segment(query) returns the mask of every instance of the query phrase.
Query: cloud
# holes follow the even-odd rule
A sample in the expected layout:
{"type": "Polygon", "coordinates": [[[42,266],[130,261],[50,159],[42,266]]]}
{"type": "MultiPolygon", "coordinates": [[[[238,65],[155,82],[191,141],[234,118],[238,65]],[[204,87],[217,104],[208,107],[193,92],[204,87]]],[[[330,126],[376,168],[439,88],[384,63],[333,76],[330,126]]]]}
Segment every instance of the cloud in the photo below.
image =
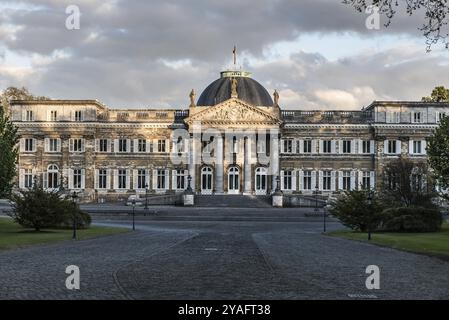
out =
{"type": "Polygon", "coordinates": [[[365,28],[365,16],[338,1],[318,0],[259,0],[255,1],[227,0],[201,0],[189,1],[159,0],[148,1],[128,0],[105,1],[95,0],[31,0],[11,3],[0,9],[0,46],[3,58],[0,63],[0,86],[5,87],[10,85],[27,86],[35,94],[68,99],[98,99],[113,107],[163,107],[182,108],[188,105],[188,94],[192,88],[199,92],[218,77],[218,72],[231,62],[231,51],[234,44],[238,45],[239,61],[271,92],[277,88],[281,95],[281,103],[283,108],[326,109],[346,108],[358,109],[376,99],[417,99],[429,93],[434,85],[445,84],[448,66],[443,64],[447,59],[437,52],[427,55],[423,55],[424,47],[415,47],[421,16],[398,15],[390,28],[372,32],[365,28]],[[280,56],[273,53],[278,43],[293,47],[303,35],[316,35],[316,42],[330,33],[349,39],[346,43],[349,47],[354,36],[381,42],[386,36],[403,41],[404,45],[359,52],[357,47],[342,59],[330,60],[323,51],[306,52],[299,48],[280,56]],[[65,7],[76,3],[81,9],[81,29],[69,31],[65,27],[65,7]],[[25,63],[20,67],[16,61],[19,56],[25,63]]]}

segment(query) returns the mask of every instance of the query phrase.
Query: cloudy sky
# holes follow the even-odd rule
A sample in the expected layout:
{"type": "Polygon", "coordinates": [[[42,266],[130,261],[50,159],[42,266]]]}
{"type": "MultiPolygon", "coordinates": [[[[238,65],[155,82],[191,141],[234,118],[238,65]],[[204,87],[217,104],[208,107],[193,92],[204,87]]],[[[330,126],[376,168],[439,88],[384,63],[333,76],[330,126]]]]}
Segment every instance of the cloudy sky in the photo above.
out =
{"type": "Polygon", "coordinates": [[[232,66],[232,46],[237,45],[239,67],[252,72],[254,77],[271,92],[275,89],[279,90],[282,108],[323,109],[359,109],[374,100],[417,100],[426,95],[437,85],[449,86],[449,52],[439,44],[426,54],[425,40],[417,28],[424,22],[420,13],[411,17],[399,14],[388,29],[381,26],[380,30],[368,30],[365,25],[367,14],[358,12],[336,0],[108,0],[48,0],[12,1],[0,0],[0,90],[10,86],[25,86],[34,94],[64,99],[97,99],[112,107],[160,107],[185,108],[189,102],[188,94],[193,87],[198,93],[219,76],[218,72],[232,66]],[[81,12],[80,30],[66,29],[66,7],[77,4],[81,12]]]}

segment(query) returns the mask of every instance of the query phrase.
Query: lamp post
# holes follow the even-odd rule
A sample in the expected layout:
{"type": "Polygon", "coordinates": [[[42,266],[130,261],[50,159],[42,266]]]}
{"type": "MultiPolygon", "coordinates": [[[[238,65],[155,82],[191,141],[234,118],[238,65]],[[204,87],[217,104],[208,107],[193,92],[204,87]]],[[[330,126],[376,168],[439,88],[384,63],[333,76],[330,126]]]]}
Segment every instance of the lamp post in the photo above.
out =
{"type": "Polygon", "coordinates": [[[148,183],[146,183],[145,186],[145,200],[144,215],[145,216],[148,210],[148,183]]]}
{"type": "Polygon", "coordinates": [[[318,210],[318,196],[319,188],[318,181],[316,182],[315,191],[315,212],[319,211],[318,210]]]}
{"type": "Polygon", "coordinates": [[[327,200],[323,210],[323,232],[326,233],[326,222],[328,203],[329,200],[327,200]]]}
{"type": "Polygon", "coordinates": [[[371,238],[371,228],[372,210],[372,202],[373,198],[372,195],[371,190],[368,190],[367,200],[368,206],[368,213],[370,216],[368,220],[369,221],[368,226],[368,239],[370,242],[371,238]]]}
{"type": "Polygon", "coordinates": [[[78,197],[77,193],[74,191],[71,196],[72,198],[74,208],[73,209],[73,232],[72,239],[75,240],[77,239],[76,220],[76,200],[78,197]]]}
{"type": "Polygon", "coordinates": [[[132,200],[132,205],[133,209],[132,214],[132,228],[134,232],[135,230],[135,212],[136,200],[134,197],[132,200]]]}

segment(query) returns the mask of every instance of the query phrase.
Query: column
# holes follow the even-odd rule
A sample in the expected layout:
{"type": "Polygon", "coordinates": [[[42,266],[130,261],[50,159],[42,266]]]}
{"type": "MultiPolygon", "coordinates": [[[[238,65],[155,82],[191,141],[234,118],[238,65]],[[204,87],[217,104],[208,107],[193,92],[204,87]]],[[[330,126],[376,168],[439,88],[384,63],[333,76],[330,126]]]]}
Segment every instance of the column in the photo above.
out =
{"type": "Polygon", "coordinates": [[[270,164],[272,179],[272,191],[273,193],[276,189],[277,184],[276,179],[279,174],[279,135],[278,130],[272,130],[270,133],[271,138],[270,151],[270,164]]]}
{"type": "Polygon", "coordinates": [[[215,137],[216,141],[216,147],[215,154],[216,152],[215,163],[215,193],[218,194],[223,194],[224,192],[223,179],[224,169],[223,148],[223,137],[220,135],[215,137]]]}
{"type": "Polygon", "coordinates": [[[196,190],[196,166],[198,158],[197,150],[198,144],[198,139],[194,136],[193,135],[190,139],[190,145],[189,164],[189,174],[192,178],[191,183],[191,187],[193,192],[197,191],[196,190]]]}
{"type": "Polygon", "coordinates": [[[245,139],[244,160],[244,188],[243,193],[246,194],[251,194],[251,144],[252,140],[248,137],[245,139]]]}

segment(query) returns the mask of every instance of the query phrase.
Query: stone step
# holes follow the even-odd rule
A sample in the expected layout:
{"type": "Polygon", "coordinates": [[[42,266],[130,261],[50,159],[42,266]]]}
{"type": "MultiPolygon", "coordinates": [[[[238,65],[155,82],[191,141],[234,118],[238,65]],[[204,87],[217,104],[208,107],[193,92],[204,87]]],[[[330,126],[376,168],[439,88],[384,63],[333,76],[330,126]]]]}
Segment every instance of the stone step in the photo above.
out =
{"type": "Polygon", "coordinates": [[[219,207],[242,208],[271,208],[271,196],[263,196],[241,195],[197,195],[195,198],[195,207],[219,207]]]}

